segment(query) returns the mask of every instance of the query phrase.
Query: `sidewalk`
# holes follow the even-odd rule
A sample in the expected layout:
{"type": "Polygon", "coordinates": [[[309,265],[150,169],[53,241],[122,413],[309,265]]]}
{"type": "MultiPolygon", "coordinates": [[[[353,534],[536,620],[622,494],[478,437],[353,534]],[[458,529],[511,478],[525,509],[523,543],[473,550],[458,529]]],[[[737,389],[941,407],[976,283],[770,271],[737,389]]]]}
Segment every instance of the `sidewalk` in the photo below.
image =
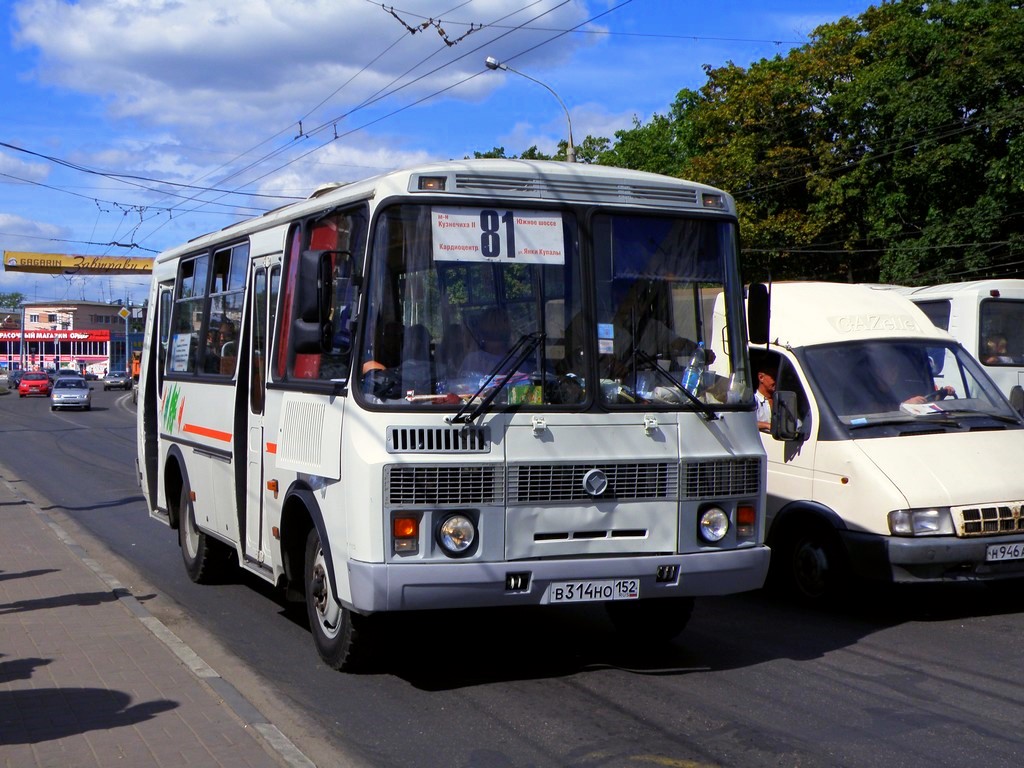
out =
{"type": "Polygon", "coordinates": [[[0,766],[19,768],[23,766],[125,766],[267,768],[314,765],[229,684],[178,639],[43,512],[18,493],[11,481],[0,471],[0,766]]]}

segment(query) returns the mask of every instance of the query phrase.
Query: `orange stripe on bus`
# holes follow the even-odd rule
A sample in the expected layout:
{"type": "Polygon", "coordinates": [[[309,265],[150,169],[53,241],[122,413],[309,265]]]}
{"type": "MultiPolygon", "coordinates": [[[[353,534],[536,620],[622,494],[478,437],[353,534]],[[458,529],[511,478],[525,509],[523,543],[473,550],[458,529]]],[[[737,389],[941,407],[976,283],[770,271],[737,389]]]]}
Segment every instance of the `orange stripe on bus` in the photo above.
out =
{"type": "Polygon", "coordinates": [[[183,432],[189,433],[225,442],[231,442],[232,437],[230,433],[208,428],[193,424],[185,423],[182,428],[183,432]]]}
{"type": "Polygon", "coordinates": [[[266,452],[270,454],[276,454],[277,450],[277,444],[268,442],[266,445],[266,452]]]}

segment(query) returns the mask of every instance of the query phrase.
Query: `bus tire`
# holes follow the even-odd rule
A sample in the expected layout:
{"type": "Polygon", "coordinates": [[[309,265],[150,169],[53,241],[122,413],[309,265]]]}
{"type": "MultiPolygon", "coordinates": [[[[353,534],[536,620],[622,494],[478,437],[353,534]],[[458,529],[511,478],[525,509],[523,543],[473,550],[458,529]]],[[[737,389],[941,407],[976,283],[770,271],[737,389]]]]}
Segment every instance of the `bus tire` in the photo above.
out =
{"type": "Polygon", "coordinates": [[[179,509],[179,543],[186,572],[192,581],[199,584],[211,583],[216,578],[216,554],[217,544],[198,528],[195,521],[195,515],[188,486],[184,483],[180,492],[179,509]]]}
{"type": "Polygon", "coordinates": [[[672,640],[683,632],[691,617],[694,605],[694,597],[671,597],[634,600],[625,600],[611,601],[605,604],[607,614],[618,634],[632,642],[653,643],[664,643],[672,640]]]}
{"type": "Polygon", "coordinates": [[[327,562],[318,532],[314,526],[308,534],[305,548],[304,573],[305,600],[310,627],[318,654],[329,667],[344,671],[352,671],[362,667],[363,657],[368,653],[365,640],[367,617],[357,614],[341,605],[334,594],[327,571],[327,562]]]}

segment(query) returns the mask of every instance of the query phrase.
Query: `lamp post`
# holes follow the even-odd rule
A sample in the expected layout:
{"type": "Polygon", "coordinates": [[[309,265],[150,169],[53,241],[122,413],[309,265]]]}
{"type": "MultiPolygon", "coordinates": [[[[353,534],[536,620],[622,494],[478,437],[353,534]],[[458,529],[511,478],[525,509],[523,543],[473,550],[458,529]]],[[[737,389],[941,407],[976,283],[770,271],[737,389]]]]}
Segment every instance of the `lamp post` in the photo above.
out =
{"type": "Polygon", "coordinates": [[[566,157],[567,161],[574,164],[576,160],[572,131],[571,119],[569,111],[563,101],[553,89],[545,83],[513,68],[501,62],[490,56],[485,59],[485,66],[491,70],[500,70],[512,72],[540,85],[550,92],[556,99],[564,111],[567,119],[568,127],[568,137],[566,157]]]}

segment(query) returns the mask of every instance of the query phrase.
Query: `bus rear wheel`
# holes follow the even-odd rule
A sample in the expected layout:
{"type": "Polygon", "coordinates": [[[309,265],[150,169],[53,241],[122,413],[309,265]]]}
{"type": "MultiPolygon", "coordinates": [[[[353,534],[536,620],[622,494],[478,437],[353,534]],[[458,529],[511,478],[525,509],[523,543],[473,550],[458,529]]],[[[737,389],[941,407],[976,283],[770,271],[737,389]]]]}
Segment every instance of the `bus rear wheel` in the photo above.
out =
{"type": "Polygon", "coordinates": [[[198,529],[189,489],[186,484],[182,486],[179,502],[179,540],[183,561],[187,574],[193,582],[201,584],[212,583],[218,574],[218,550],[220,545],[198,529]]]}
{"type": "Polygon", "coordinates": [[[344,671],[353,671],[364,666],[368,652],[366,639],[368,617],[357,614],[341,605],[334,593],[328,573],[328,565],[318,531],[314,528],[308,533],[305,552],[305,599],[308,617],[315,646],[322,660],[332,668],[344,671]]]}

